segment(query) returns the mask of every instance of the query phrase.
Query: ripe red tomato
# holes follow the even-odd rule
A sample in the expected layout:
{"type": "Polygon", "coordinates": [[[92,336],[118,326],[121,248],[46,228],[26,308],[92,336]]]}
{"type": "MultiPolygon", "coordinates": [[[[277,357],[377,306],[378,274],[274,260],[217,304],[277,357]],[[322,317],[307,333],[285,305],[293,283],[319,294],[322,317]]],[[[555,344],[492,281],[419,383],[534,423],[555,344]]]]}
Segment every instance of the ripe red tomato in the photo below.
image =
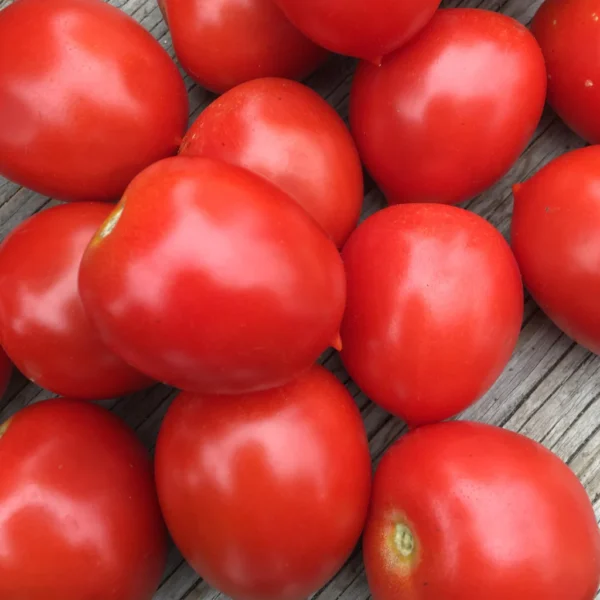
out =
{"type": "Polygon", "coordinates": [[[547,0],[540,8],[533,20],[531,29],[542,49],[546,62],[548,74],[548,102],[571,129],[590,142],[600,144],[600,115],[597,108],[600,103],[600,64],[597,59],[597,49],[600,45],[600,0],[547,0]]]}
{"type": "Polygon", "coordinates": [[[412,38],[429,21],[440,4],[440,0],[377,0],[367,3],[363,0],[275,0],[275,2],[298,28],[320,45],[338,53],[379,62],[383,56],[395,50],[412,38]]]}
{"type": "Polygon", "coordinates": [[[217,99],[202,113],[187,133],[180,150],[180,155],[203,156],[220,160],[246,168],[268,179],[287,193],[309,212],[340,247],[358,222],[363,200],[363,179],[360,159],[350,133],[337,113],[317,94],[305,86],[288,80],[269,78],[257,80],[238,86],[217,99]]]}
{"type": "Polygon", "coordinates": [[[247,170],[209,159],[180,157],[163,160],[144,171],[132,182],[112,218],[92,242],[84,256],[80,272],[80,290],[86,309],[101,331],[107,344],[133,365],[154,378],[184,390],[211,393],[235,393],[269,388],[285,383],[309,367],[330,344],[339,344],[339,328],[345,304],[345,277],[339,252],[316,223],[289,197],[267,181],[247,170]]]}
{"type": "Polygon", "coordinates": [[[367,439],[359,411],[344,386],[322,367],[314,366],[310,371],[282,388],[240,396],[204,396],[182,393],[171,406],[159,435],[156,451],[156,476],[161,508],[176,544],[193,567],[210,583],[225,593],[241,600],[302,600],[325,584],[341,567],[358,541],[365,521],[370,496],[371,468],[367,439]]]}
{"type": "Polygon", "coordinates": [[[514,186],[514,206],[512,226],[512,246],[523,275],[525,285],[545,313],[565,332],[579,343],[600,355],[600,318],[597,301],[600,290],[600,239],[596,228],[600,218],[600,146],[592,146],[568,153],[551,162],[526,182],[514,186]]]}
{"type": "Polygon", "coordinates": [[[391,203],[408,202],[435,202],[453,204],[472,198],[489,187],[506,173],[523,150],[534,132],[543,111],[546,88],[546,75],[543,57],[535,40],[525,27],[507,16],[481,9],[448,9],[439,11],[425,28],[410,44],[387,57],[380,68],[364,61],[358,68],[351,91],[350,124],[363,161],[391,203]]]}
{"type": "Polygon", "coordinates": [[[32,600],[150,600],[160,580],[165,561],[166,537],[154,487],[151,463],[143,446],[123,423],[104,409],[88,403],[58,399],[38,403],[24,409],[0,428],[0,598],[32,600]]]}
{"type": "Polygon", "coordinates": [[[253,79],[272,76],[301,79],[307,76],[328,58],[328,52],[314,44],[295,28],[271,0],[160,0],[161,8],[170,29],[176,54],[184,69],[201,85],[215,92],[223,92],[239,84],[253,79]]]}
{"type": "Polygon", "coordinates": [[[0,399],[6,391],[12,372],[12,364],[9,359],[4,350],[0,346],[0,399]]]}
{"type": "Polygon", "coordinates": [[[54,207],[32,216],[11,232],[0,247],[0,338],[6,351],[23,374],[39,385],[61,395],[73,398],[94,400],[110,398],[145,388],[153,384],[150,379],[135,370],[108,349],[86,316],[78,291],[78,272],[83,253],[94,234],[111,212],[111,206],[103,203],[78,203],[54,207]]]}
{"type": "Polygon", "coordinates": [[[178,70],[168,55],[150,34],[124,13],[100,0],[18,0],[0,12],[0,174],[36,191],[61,200],[116,200],[133,177],[147,165],[176,152],[187,124],[188,108],[186,90],[178,70]]]}
{"type": "Polygon", "coordinates": [[[369,516],[363,540],[364,560],[373,600],[507,600],[593,600],[600,581],[600,535],[591,503],[582,485],[562,461],[539,444],[521,435],[487,425],[464,422],[449,422],[421,428],[400,439],[385,455],[376,472],[369,516]]]}
{"type": "Polygon", "coordinates": [[[459,208],[433,204],[391,206],[368,218],[351,236],[343,251],[348,283],[347,308],[341,332],[343,344],[342,358],[350,375],[371,399],[412,426],[443,420],[460,412],[486,392],[504,369],[518,340],[523,312],[523,290],[517,265],[508,245],[500,233],[481,217],[459,208]]]}

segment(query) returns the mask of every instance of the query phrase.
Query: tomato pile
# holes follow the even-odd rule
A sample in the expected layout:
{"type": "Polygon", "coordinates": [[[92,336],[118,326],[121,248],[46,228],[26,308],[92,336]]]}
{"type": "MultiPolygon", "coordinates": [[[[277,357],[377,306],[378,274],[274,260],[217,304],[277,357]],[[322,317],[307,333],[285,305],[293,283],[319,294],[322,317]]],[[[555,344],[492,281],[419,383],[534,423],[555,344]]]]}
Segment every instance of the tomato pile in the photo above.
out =
{"type": "Polygon", "coordinates": [[[323,587],[343,566],[361,540],[369,591],[375,600],[593,600],[600,584],[600,533],[591,501],[575,475],[558,457],[525,436],[486,424],[452,419],[485,395],[506,367],[519,340],[524,310],[524,286],[557,326],[586,348],[600,355],[600,145],[569,152],[540,168],[528,181],[514,181],[511,244],[488,221],[460,206],[504,178],[531,140],[547,101],[574,131],[591,143],[600,143],[600,58],[600,0],[545,0],[529,29],[510,17],[483,9],[439,8],[440,0],[158,0],[180,65],[197,83],[220,95],[188,125],[188,92],[177,65],[140,23],[101,0],[16,0],[0,11],[0,175],[63,203],[34,214],[12,230],[0,245],[0,396],[7,388],[13,367],[57,397],[25,407],[0,425],[0,600],[151,600],[162,578],[170,536],[191,567],[210,584],[235,600],[303,600],[323,587]],[[180,390],[161,424],[153,462],[131,429],[97,402],[145,389],[161,382],[180,390]],[[329,347],[337,350],[350,377],[371,400],[410,426],[383,456],[374,474],[365,425],[350,391],[318,361],[329,347]],[[350,92],[349,127],[324,99],[300,82],[334,52],[359,59],[350,92]],[[360,222],[364,190],[363,165],[390,205],[360,222]]]}

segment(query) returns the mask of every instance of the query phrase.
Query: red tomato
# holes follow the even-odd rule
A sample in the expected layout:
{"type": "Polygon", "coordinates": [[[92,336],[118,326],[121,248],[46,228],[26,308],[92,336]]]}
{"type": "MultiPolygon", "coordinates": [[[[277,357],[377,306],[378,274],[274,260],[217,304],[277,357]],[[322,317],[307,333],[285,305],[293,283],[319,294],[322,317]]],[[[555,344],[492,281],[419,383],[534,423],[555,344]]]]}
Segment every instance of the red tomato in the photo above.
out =
{"type": "Polygon", "coordinates": [[[389,207],[367,219],[351,236],[343,252],[348,282],[347,308],[341,332],[343,344],[342,358],[351,376],[371,399],[412,426],[443,420],[460,412],[486,392],[504,369],[517,342],[523,315],[523,290],[517,265],[508,245],[499,232],[479,216],[455,207],[421,204],[389,207]]]}
{"type": "Polygon", "coordinates": [[[339,252],[314,221],[295,202],[269,182],[241,168],[209,159],[177,157],[156,163],[134,179],[112,218],[94,239],[85,253],[80,272],[80,289],[85,307],[103,334],[106,342],[131,364],[159,380],[186,390],[210,393],[233,393],[259,390],[283,384],[310,366],[330,344],[339,345],[339,328],[345,304],[345,277],[339,252]]]}
{"type": "Polygon", "coordinates": [[[0,247],[0,338],[6,351],[23,374],[39,385],[56,393],[73,398],[93,400],[111,398],[148,387],[152,381],[125,363],[105,346],[86,315],[78,291],[78,272],[83,253],[94,234],[111,212],[112,206],[101,203],[80,203],[54,207],[32,216],[11,232],[0,247]]]}
{"type": "Polygon", "coordinates": [[[388,54],[404,44],[426,25],[440,4],[440,0],[377,0],[370,2],[363,0],[274,0],[277,4],[297,27],[317,43],[335,52],[379,62],[382,56],[388,54]]]}
{"type": "Polygon", "coordinates": [[[271,0],[161,0],[160,4],[170,29],[176,54],[184,69],[201,85],[215,92],[223,92],[239,84],[253,79],[272,76],[301,79],[307,76],[326,60],[328,52],[317,46],[292,26],[271,0]]]}
{"type": "Polygon", "coordinates": [[[210,583],[238,600],[302,600],[325,584],[341,567],[358,541],[366,516],[370,495],[371,469],[367,439],[359,411],[344,386],[322,367],[314,366],[309,372],[282,388],[240,396],[203,396],[183,393],[173,403],[161,428],[156,450],[156,474],[161,508],[176,544],[193,567],[210,583]]]}
{"type": "Polygon", "coordinates": [[[551,162],[525,183],[514,186],[515,199],[512,226],[512,246],[522,272],[525,285],[545,313],[568,335],[593,352],[600,355],[600,316],[597,299],[600,294],[600,241],[597,224],[600,220],[600,146],[593,146],[568,153],[551,162]]]}
{"type": "Polygon", "coordinates": [[[572,600],[593,600],[600,581],[600,536],[593,509],[585,490],[570,469],[557,457],[540,445],[521,435],[487,425],[464,422],[449,422],[421,428],[400,439],[384,456],[376,473],[369,517],[364,536],[363,547],[367,575],[373,600],[572,600]]]}
{"type": "Polygon", "coordinates": [[[118,198],[132,178],[147,165],[176,152],[187,123],[188,104],[185,86],[176,66],[154,38],[126,14],[100,0],[18,0],[0,12],[0,174],[43,194],[67,201],[90,200],[112,201],[118,198]]]}
{"type": "Polygon", "coordinates": [[[202,113],[187,133],[180,150],[180,155],[201,156],[222,160],[248,169],[270,180],[293,198],[311,214],[340,247],[358,222],[363,200],[363,183],[362,168],[354,142],[342,119],[319,95],[301,84],[281,79],[271,78],[257,80],[238,86],[217,99],[202,113]]]}
{"type": "Polygon", "coordinates": [[[12,365],[9,358],[0,346],[0,399],[6,391],[12,372],[12,365]]]}
{"type": "Polygon", "coordinates": [[[525,27],[507,16],[480,9],[449,9],[438,11],[427,27],[408,45],[386,58],[381,68],[365,62],[358,67],[351,91],[350,124],[363,161],[391,203],[408,202],[435,202],[453,204],[472,198],[492,185],[506,173],[526,146],[536,128],[544,107],[546,87],[546,74],[542,54],[535,40],[525,27]]]}
{"type": "Polygon", "coordinates": [[[600,115],[597,108],[600,103],[600,63],[597,58],[597,49],[600,45],[600,0],[547,0],[540,8],[533,21],[531,28],[541,47],[545,58],[548,74],[548,102],[571,129],[587,140],[593,143],[600,143],[600,115]]]}
{"type": "Polygon", "coordinates": [[[166,537],[154,487],[151,463],[143,446],[123,423],[104,409],[88,403],[59,399],[42,402],[25,408],[0,428],[0,598],[34,600],[150,600],[160,580],[165,561],[166,537]]]}

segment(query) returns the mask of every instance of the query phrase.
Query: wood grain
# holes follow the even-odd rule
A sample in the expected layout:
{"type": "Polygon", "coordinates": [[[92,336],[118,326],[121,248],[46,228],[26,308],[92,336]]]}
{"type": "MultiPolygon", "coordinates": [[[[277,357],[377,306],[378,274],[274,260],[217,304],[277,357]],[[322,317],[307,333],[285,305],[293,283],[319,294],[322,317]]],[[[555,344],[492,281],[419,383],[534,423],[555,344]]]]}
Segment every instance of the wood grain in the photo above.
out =
{"type": "MultiPolygon", "coordinates": [[[[507,369],[483,399],[459,418],[480,420],[523,433],[544,444],[568,463],[581,479],[593,501],[597,516],[600,520],[600,358],[587,352],[564,335],[543,315],[531,299],[527,297],[524,323],[518,347],[507,369]]],[[[583,142],[568,130],[551,111],[547,110],[529,146],[505,178],[466,206],[486,218],[507,235],[512,209],[511,184],[526,178],[550,160],[569,149],[582,146],[583,142]]],[[[134,428],[147,446],[152,449],[161,420],[174,395],[173,391],[162,385],[147,392],[107,402],[107,406],[134,428]]],[[[363,414],[375,463],[390,443],[405,431],[403,424],[372,404],[349,379],[336,354],[329,352],[322,361],[348,386],[363,414]]],[[[154,600],[209,600],[226,598],[201,581],[175,550],[171,549],[163,581],[154,600]]],[[[347,119],[349,87],[355,63],[351,59],[335,57],[306,81],[347,119]]],[[[0,239],[25,218],[55,202],[0,178],[0,239]]],[[[360,600],[370,598],[358,549],[337,577],[313,597],[321,600],[360,600]]],[[[155,36],[169,53],[173,55],[171,39],[155,0],[111,0],[113,4],[134,17],[155,36]]],[[[539,5],[541,0],[450,0],[444,3],[446,7],[469,6],[500,11],[528,24],[539,5]]],[[[26,382],[22,376],[16,374],[0,406],[0,421],[28,404],[48,398],[50,394],[26,382]]],[[[191,100],[191,119],[197,115],[213,96],[186,78],[191,100]]],[[[379,191],[367,180],[363,217],[381,208],[386,202],[379,191]]],[[[9,3],[5,0],[0,0],[0,9],[9,3]]]]}

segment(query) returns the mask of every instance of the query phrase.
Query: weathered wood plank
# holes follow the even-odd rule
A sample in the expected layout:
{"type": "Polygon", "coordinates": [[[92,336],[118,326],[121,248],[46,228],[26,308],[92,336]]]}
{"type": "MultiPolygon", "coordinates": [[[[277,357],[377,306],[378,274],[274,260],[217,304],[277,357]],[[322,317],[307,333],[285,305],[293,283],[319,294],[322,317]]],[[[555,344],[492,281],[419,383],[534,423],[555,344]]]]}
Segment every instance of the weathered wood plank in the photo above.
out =
{"type": "MultiPolygon", "coordinates": [[[[600,393],[597,383],[600,370],[600,360],[572,342],[551,323],[528,297],[526,302],[524,323],[518,347],[507,369],[483,399],[464,413],[460,418],[481,420],[524,433],[546,445],[567,461],[581,479],[594,503],[597,517],[600,521],[600,393]]],[[[583,142],[568,130],[548,108],[529,146],[504,179],[465,206],[485,217],[507,237],[509,231],[512,206],[511,187],[515,182],[524,180],[548,161],[569,149],[582,146],[583,142]]],[[[152,451],[161,421],[174,395],[173,391],[163,386],[157,386],[148,391],[103,403],[136,430],[142,440],[152,451]]],[[[324,364],[347,385],[362,412],[373,458],[376,463],[389,444],[406,430],[402,423],[371,403],[346,374],[336,354],[330,352],[323,358],[324,364]]],[[[223,596],[203,582],[172,547],[164,579],[154,600],[226,600],[223,596]]],[[[351,58],[334,57],[306,82],[318,92],[347,120],[350,83],[355,64],[351,58]]],[[[0,241],[18,223],[32,214],[54,204],[51,200],[0,178],[0,241]]],[[[338,576],[313,598],[321,600],[358,600],[370,598],[358,548],[338,576]]],[[[155,36],[170,55],[174,56],[171,37],[154,0],[110,0],[113,4],[134,17],[155,36]]],[[[500,11],[528,24],[542,0],[449,0],[443,3],[447,7],[477,7],[500,11]]],[[[48,398],[52,395],[28,383],[17,373],[0,405],[0,421],[28,404],[48,398]]],[[[194,119],[214,97],[186,77],[190,100],[190,118],[194,119]]],[[[385,199],[367,177],[363,218],[385,206],[385,199]]],[[[7,6],[10,0],[0,0],[0,8],[7,6]]]]}

